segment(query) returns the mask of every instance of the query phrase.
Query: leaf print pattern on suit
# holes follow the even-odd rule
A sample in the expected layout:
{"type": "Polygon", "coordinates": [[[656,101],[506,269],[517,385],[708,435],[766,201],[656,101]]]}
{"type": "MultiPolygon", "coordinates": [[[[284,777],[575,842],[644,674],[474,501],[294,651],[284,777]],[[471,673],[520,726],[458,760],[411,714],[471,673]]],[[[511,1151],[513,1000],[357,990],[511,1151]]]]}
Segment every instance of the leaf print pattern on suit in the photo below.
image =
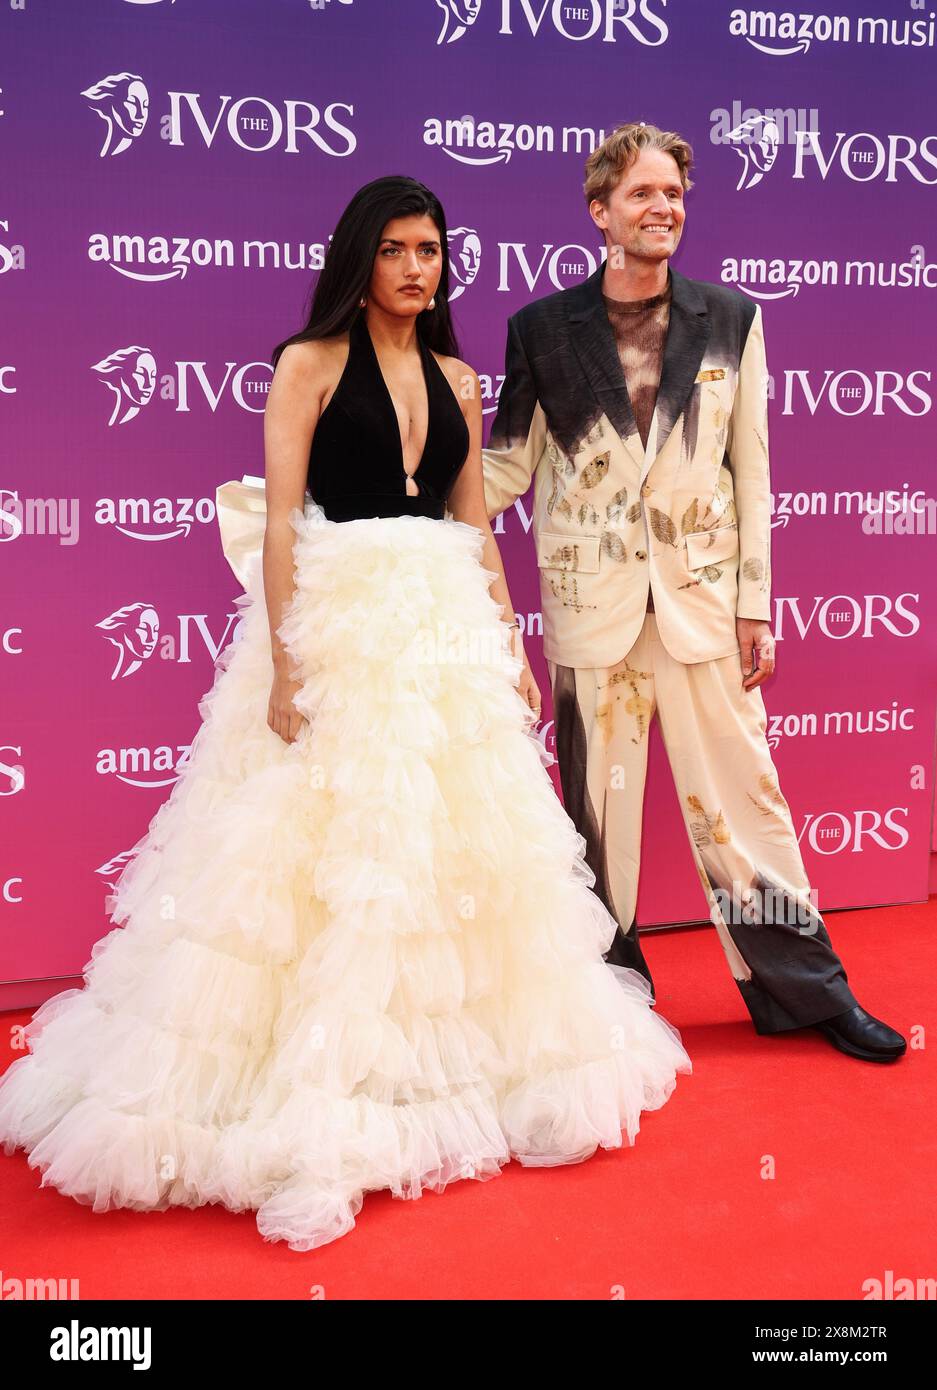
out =
{"type": "Polygon", "coordinates": [[[546,504],[546,510],[551,516],[555,506],[566,518],[571,518],[571,509],[564,496],[567,480],[575,475],[576,468],[574,462],[565,455],[561,455],[555,443],[551,441],[548,446],[548,452],[552,473],[552,489],[546,504]]]}
{"type": "Polygon", "coordinates": [[[708,813],[699,798],[692,794],[687,797],[687,803],[690,813],[690,827],[692,838],[697,847],[702,848],[712,844],[726,844],[730,842],[731,835],[721,810],[714,814],[708,813]]]}
{"type": "Polygon", "coordinates": [[[614,701],[606,701],[596,705],[595,714],[595,723],[602,735],[603,740],[606,745],[610,742],[613,733],[614,711],[614,701]]]}
{"type": "Polygon", "coordinates": [[[712,565],[708,565],[703,568],[686,582],[678,586],[679,591],[693,587],[697,587],[705,580],[711,583],[716,583],[721,577],[723,572],[719,567],[712,565]]]}
{"type": "Polygon", "coordinates": [[[792,819],[787,801],[780,789],[777,777],[769,773],[764,773],[759,778],[760,799],[747,792],[748,798],[762,815],[776,817],[788,824],[792,825],[792,819]]]}
{"type": "Polygon", "coordinates": [[[770,585],[770,564],[767,558],[770,542],[765,542],[766,557],[765,562],[756,557],[750,557],[745,560],[741,568],[742,577],[750,581],[758,583],[760,592],[768,592],[770,585]]]}
{"type": "Polygon", "coordinates": [[[699,498],[694,498],[691,502],[682,516],[680,529],[681,535],[685,535],[695,530],[698,522],[699,498]]]}
{"type": "Polygon", "coordinates": [[[648,512],[651,529],[656,539],[662,543],[676,547],[677,533],[672,519],[665,513],[654,507],[649,507],[648,512]]]}
{"type": "Polygon", "coordinates": [[[627,505],[627,487],[622,487],[613,497],[606,507],[606,516],[611,525],[621,525],[625,518],[627,505]]]}
{"type": "Polygon", "coordinates": [[[596,609],[598,605],[584,602],[580,599],[578,583],[575,574],[571,575],[569,571],[562,571],[558,581],[548,570],[544,569],[540,572],[545,576],[554,595],[564,606],[578,613],[587,608],[596,609]]]}
{"type": "MultiPolygon", "coordinates": [[[[631,692],[624,706],[626,713],[634,719],[637,729],[637,736],[632,736],[631,743],[639,744],[647,735],[653,711],[652,701],[640,690],[639,682],[652,680],[652,673],[633,669],[625,662],[621,670],[615,670],[610,674],[607,688],[611,691],[615,687],[626,686],[631,692]]],[[[618,689],[613,694],[611,703],[619,700],[625,691],[618,689]]],[[[610,718],[607,727],[612,727],[610,718]]]]}
{"type": "Polygon", "coordinates": [[[593,458],[583,469],[580,477],[579,486],[584,489],[592,489],[602,481],[608,472],[610,460],[610,450],[593,458]]]}
{"type": "Polygon", "coordinates": [[[546,503],[547,514],[552,516],[553,510],[560,496],[563,486],[562,479],[558,471],[556,464],[554,462],[553,469],[552,489],[546,503]]]}
{"type": "Polygon", "coordinates": [[[557,546],[552,552],[548,554],[543,562],[546,566],[571,570],[579,569],[579,547],[575,541],[570,541],[557,546]]]}
{"type": "Polygon", "coordinates": [[[728,418],[728,412],[724,405],[720,404],[713,409],[712,419],[713,427],[718,438],[723,438],[727,430],[728,418]]]}

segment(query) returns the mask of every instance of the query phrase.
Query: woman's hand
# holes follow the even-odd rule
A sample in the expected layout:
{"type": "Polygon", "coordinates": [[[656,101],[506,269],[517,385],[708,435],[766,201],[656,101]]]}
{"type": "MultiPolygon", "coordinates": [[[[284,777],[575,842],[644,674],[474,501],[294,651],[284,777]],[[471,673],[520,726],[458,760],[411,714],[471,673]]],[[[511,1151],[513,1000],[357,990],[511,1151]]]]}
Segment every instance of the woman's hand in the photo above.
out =
{"type": "MultiPolygon", "coordinates": [[[[524,665],[519,677],[518,690],[525,701],[539,718],[542,704],[541,694],[532,672],[526,653],[521,645],[520,651],[516,653],[522,656],[524,665]]],[[[516,640],[520,643],[520,637],[518,632],[516,640]]]]}
{"type": "Polygon", "coordinates": [[[287,743],[293,743],[298,735],[306,717],[300,713],[293,702],[295,696],[302,687],[302,681],[293,679],[284,671],[277,671],[274,677],[268,706],[267,721],[269,727],[287,743]]]}

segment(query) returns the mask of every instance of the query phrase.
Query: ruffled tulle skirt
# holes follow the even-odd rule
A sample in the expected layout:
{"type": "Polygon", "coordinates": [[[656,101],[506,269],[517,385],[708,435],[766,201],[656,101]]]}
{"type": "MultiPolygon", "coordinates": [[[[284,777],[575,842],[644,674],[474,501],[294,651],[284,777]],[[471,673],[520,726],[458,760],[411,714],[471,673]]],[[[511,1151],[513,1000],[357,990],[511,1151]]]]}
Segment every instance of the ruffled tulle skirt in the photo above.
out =
{"type": "Polygon", "coordinates": [[[296,592],[279,631],[302,686],[295,702],[306,719],[296,741],[287,745],[266,723],[273,668],[260,564],[252,564],[238,628],[198,709],[203,720],[173,791],[134,848],[106,906],[116,926],[94,946],[82,987],[47,1000],[26,1028],[29,1049],[0,1080],[0,1138],[8,1151],[21,1146],[47,1183],[97,1210],[222,1203],[233,1210],[254,1210],[262,1236],[307,1251],[349,1231],[369,1189],[412,1198],[461,1178],[493,1178],[512,1157],[529,1166],[571,1163],[635,1140],[641,1113],[661,1107],[690,1063],[677,1031],[654,1012],[644,977],[604,964],[616,924],[594,893],[583,842],[555,794],[530,712],[516,688],[519,671],[482,562],[483,534],[465,523],[410,516],[333,523],[310,501],[293,513],[296,592]]]}

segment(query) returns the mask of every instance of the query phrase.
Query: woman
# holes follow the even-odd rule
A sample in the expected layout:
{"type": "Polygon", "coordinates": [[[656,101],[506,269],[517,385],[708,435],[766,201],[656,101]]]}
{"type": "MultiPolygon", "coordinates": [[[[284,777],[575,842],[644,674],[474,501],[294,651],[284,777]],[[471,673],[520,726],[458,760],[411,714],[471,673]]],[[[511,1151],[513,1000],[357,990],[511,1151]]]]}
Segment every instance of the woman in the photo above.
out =
{"type": "Polygon", "coordinates": [[[263,1237],[307,1250],[348,1232],[368,1189],[411,1198],[460,1178],[490,1179],[512,1156],[531,1166],[575,1162],[636,1136],[641,1111],[661,1107],[690,1063],[676,1031],[654,1013],[644,978],[603,963],[616,924],[593,891],[582,840],[556,798],[534,733],[541,698],[523,650],[483,498],[479,378],[457,356],[449,315],[446,223],[440,203],[421,183],[392,176],[363,186],[343,214],[324,262],[307,327],[277,349],[265,423],[267,517],[262,552],[249,567],[240,637],[223,652],[187,765],[124,869],[108,907],[122,928],[96,943],[82,989],[66,991],[41,1006],[28,1030],[32,1053],[14,1062],[0,1086],[0,1135],[60,1190],[97,1209],[219,1203],[255,1211],[263,1237]]]}

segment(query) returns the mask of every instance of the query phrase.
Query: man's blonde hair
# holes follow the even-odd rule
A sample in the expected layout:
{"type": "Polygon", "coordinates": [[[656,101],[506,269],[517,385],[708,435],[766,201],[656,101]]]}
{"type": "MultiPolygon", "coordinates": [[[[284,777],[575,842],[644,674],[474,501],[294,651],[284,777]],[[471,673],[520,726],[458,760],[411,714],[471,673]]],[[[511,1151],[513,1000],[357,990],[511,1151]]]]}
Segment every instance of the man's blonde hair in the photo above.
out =
{"type": "Polygon", "coordinates": [[[605,204],[624,173],[644,149],[658,149],[671,155],[677,164],[684,192],[694,186],[688,175],[693,162],[692,146],[675,132],[664,131],[652,124],[629,122],[616,127],[589,156],[586,162],[586,177],[583,187],[587,208],[594,198],[605,204]]]}

